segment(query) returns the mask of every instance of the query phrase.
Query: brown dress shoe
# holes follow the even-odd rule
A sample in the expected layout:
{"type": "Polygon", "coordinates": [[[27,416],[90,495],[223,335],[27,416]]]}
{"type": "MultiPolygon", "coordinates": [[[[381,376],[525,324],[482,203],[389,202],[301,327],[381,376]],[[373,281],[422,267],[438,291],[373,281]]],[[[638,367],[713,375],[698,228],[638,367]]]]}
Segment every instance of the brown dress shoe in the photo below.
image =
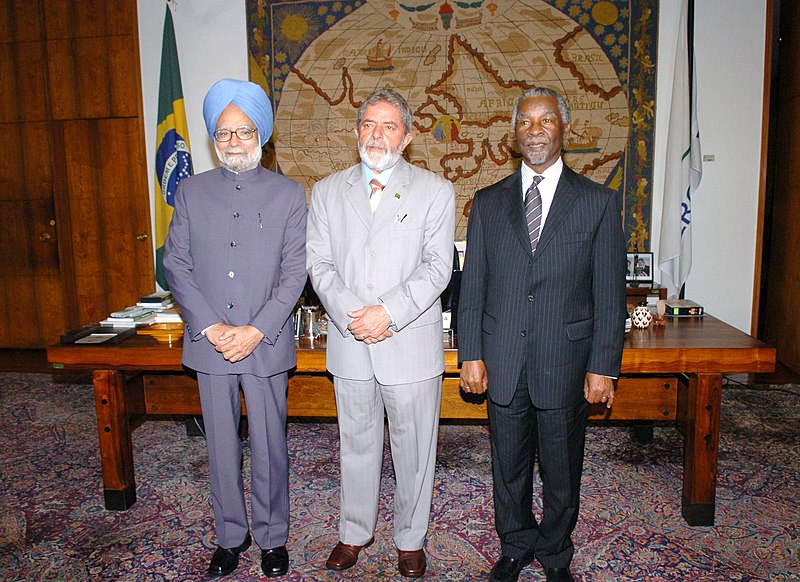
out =
{"type": "Polygon", "coordinates": [[[422,576],[426,569],[426,557],[423,549],[408,551],[398,550],[399,555],[398,562],[398,569],[402,576],[410,578],[418,578],[422,576]]]}
{"type": "Polygon", "coordinates": [[[368,547],[375,541],[372,537],[365,545],[353,545],[345,544],[340,541],[335,546],[326,562],[326,567],[331,570],[340,571],[348,569],[357,563],[358,559],[359,553],[363,548],[368,547]]]}

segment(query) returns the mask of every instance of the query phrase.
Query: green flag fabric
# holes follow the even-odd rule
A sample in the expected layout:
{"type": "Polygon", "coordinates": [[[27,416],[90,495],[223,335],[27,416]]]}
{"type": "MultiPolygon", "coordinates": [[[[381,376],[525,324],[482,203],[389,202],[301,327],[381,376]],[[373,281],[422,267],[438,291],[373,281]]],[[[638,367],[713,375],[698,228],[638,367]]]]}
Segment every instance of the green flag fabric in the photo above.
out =
{"type": "Polygon", "coordinates": [[[167,290],[168,286],[164,275],[162,261],[164,244],[173,212],[175,192],[180,181],[193,174],[188,132],[174,28],[171,11],[167,3],[163,35],[159,90],[155,175],[156,188],[154,204],[156,237],[156,280],[163,289],[167,290]]]}

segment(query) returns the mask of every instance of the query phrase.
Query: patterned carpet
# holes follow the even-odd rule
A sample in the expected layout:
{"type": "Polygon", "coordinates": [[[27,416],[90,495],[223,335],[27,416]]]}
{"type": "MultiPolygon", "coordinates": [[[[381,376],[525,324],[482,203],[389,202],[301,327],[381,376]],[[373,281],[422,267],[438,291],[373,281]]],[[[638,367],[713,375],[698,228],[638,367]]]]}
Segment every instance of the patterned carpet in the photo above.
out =
{"type": "MultiPolygon", "coordinates": [[[[0,374],[0,581],[200,580],[215,544],[207,486],[207,463],[203,438],[187,437],[184,424],[178,420],[146,421],[133,432],[138,501],[129,512],[104,511],[92,391],[87,377],[0,374]]],[[[581,517],[575,534],[576,552],[572,568],[578,580],[616,581],[623,580],[800,580],[800,386],[754,387],[725,386],[715,527],[688,527],[680,516],[682,438],[675,427],[656,427],[653,443],[639,446],[623,426],[592,425],[589,431],[581,517]]],[[[387,461],[384,473],[382,503],[375,545],[365,550],[357,567],[338,575],[321,567],[337,538],[338,464],[336,424],[291,423],[289,427],[292,519],[289,544],[292,570],[283,580],[302,581],[351,580],[399,580],[391,534],[392,469],[387,461]]],[[[424,579],[442,581],[485,580],[499,547],[494,532],[487,430],[484,426],[442,426],[432,523],[427,542],[429,569],[424,579]]],[[[243,554],[239,570],[229,580],[262,580],[257,546],[243,554]]],[[[524,569],[521,580],[545,580],[540,566],[524,569]]]]}

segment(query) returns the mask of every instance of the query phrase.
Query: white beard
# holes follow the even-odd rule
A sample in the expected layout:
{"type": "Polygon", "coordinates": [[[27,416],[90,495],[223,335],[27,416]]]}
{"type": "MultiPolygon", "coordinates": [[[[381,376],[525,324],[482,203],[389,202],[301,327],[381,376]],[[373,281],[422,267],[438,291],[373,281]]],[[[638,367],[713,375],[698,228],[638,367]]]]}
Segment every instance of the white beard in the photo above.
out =
{"type": "Polygon", "coordinates": [[[368,151],[367,147],[376,147],[385,148],[383,143],[375,141],[371,141],[364,144],[359,144],[358,149],[361,161],[374,172],[381,172],[394,166],[399,160],[402,154],[402,150],[399,146],[396,150],[383,149],[383,153],[375,154],[368,151]]]}
{"type": "Polygon", "coordinates": [[[233,153],[221,152],[215,142],[215,150],[220,161],[222,167],[230,171],[237,173],[253,169],[259,165],[263,154],[262,149],[258,147],[249,152],[237,153],[233,153]]]}

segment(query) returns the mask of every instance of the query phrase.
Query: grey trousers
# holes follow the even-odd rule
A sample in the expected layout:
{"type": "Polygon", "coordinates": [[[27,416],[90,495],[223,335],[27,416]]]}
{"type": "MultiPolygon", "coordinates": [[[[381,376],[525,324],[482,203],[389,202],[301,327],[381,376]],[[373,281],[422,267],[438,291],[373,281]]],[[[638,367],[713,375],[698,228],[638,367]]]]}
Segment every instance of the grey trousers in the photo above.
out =
{"type": "Polygon", "coordinates": [[[208,450],[211,493],[218,543],[222,547],[231,548],[241,544],[249,531],[241,467],[242,446],[238,434],[241,406],[239,388],[244,392],[247,409],[252,471],[250,496],[251,500],[253,537],[261,549],[269,549],[285,545],[288,536],[289,503],[288,480],[288,456],[286,440],[286,408],[287,372],[268,377],[260,377],[248,374],[236,375],[221,375],[197,374],[208,450]]]}
{"type": "Polygon", "coordinates": [[[347,545],[363,545],[373,536],[377,520],[381,471],[383,463],[384,426],[384,409],[388,418],[391,452],[396,478],[396,489],[394,499],[394,540],[398,549],[407,551],[421,549],[427,531],[432,498],[441,398],[441,376],[413,384],[381,385],[374,379],[366,381],[334,378],[341,451],[340,540],[347,545]]]}

